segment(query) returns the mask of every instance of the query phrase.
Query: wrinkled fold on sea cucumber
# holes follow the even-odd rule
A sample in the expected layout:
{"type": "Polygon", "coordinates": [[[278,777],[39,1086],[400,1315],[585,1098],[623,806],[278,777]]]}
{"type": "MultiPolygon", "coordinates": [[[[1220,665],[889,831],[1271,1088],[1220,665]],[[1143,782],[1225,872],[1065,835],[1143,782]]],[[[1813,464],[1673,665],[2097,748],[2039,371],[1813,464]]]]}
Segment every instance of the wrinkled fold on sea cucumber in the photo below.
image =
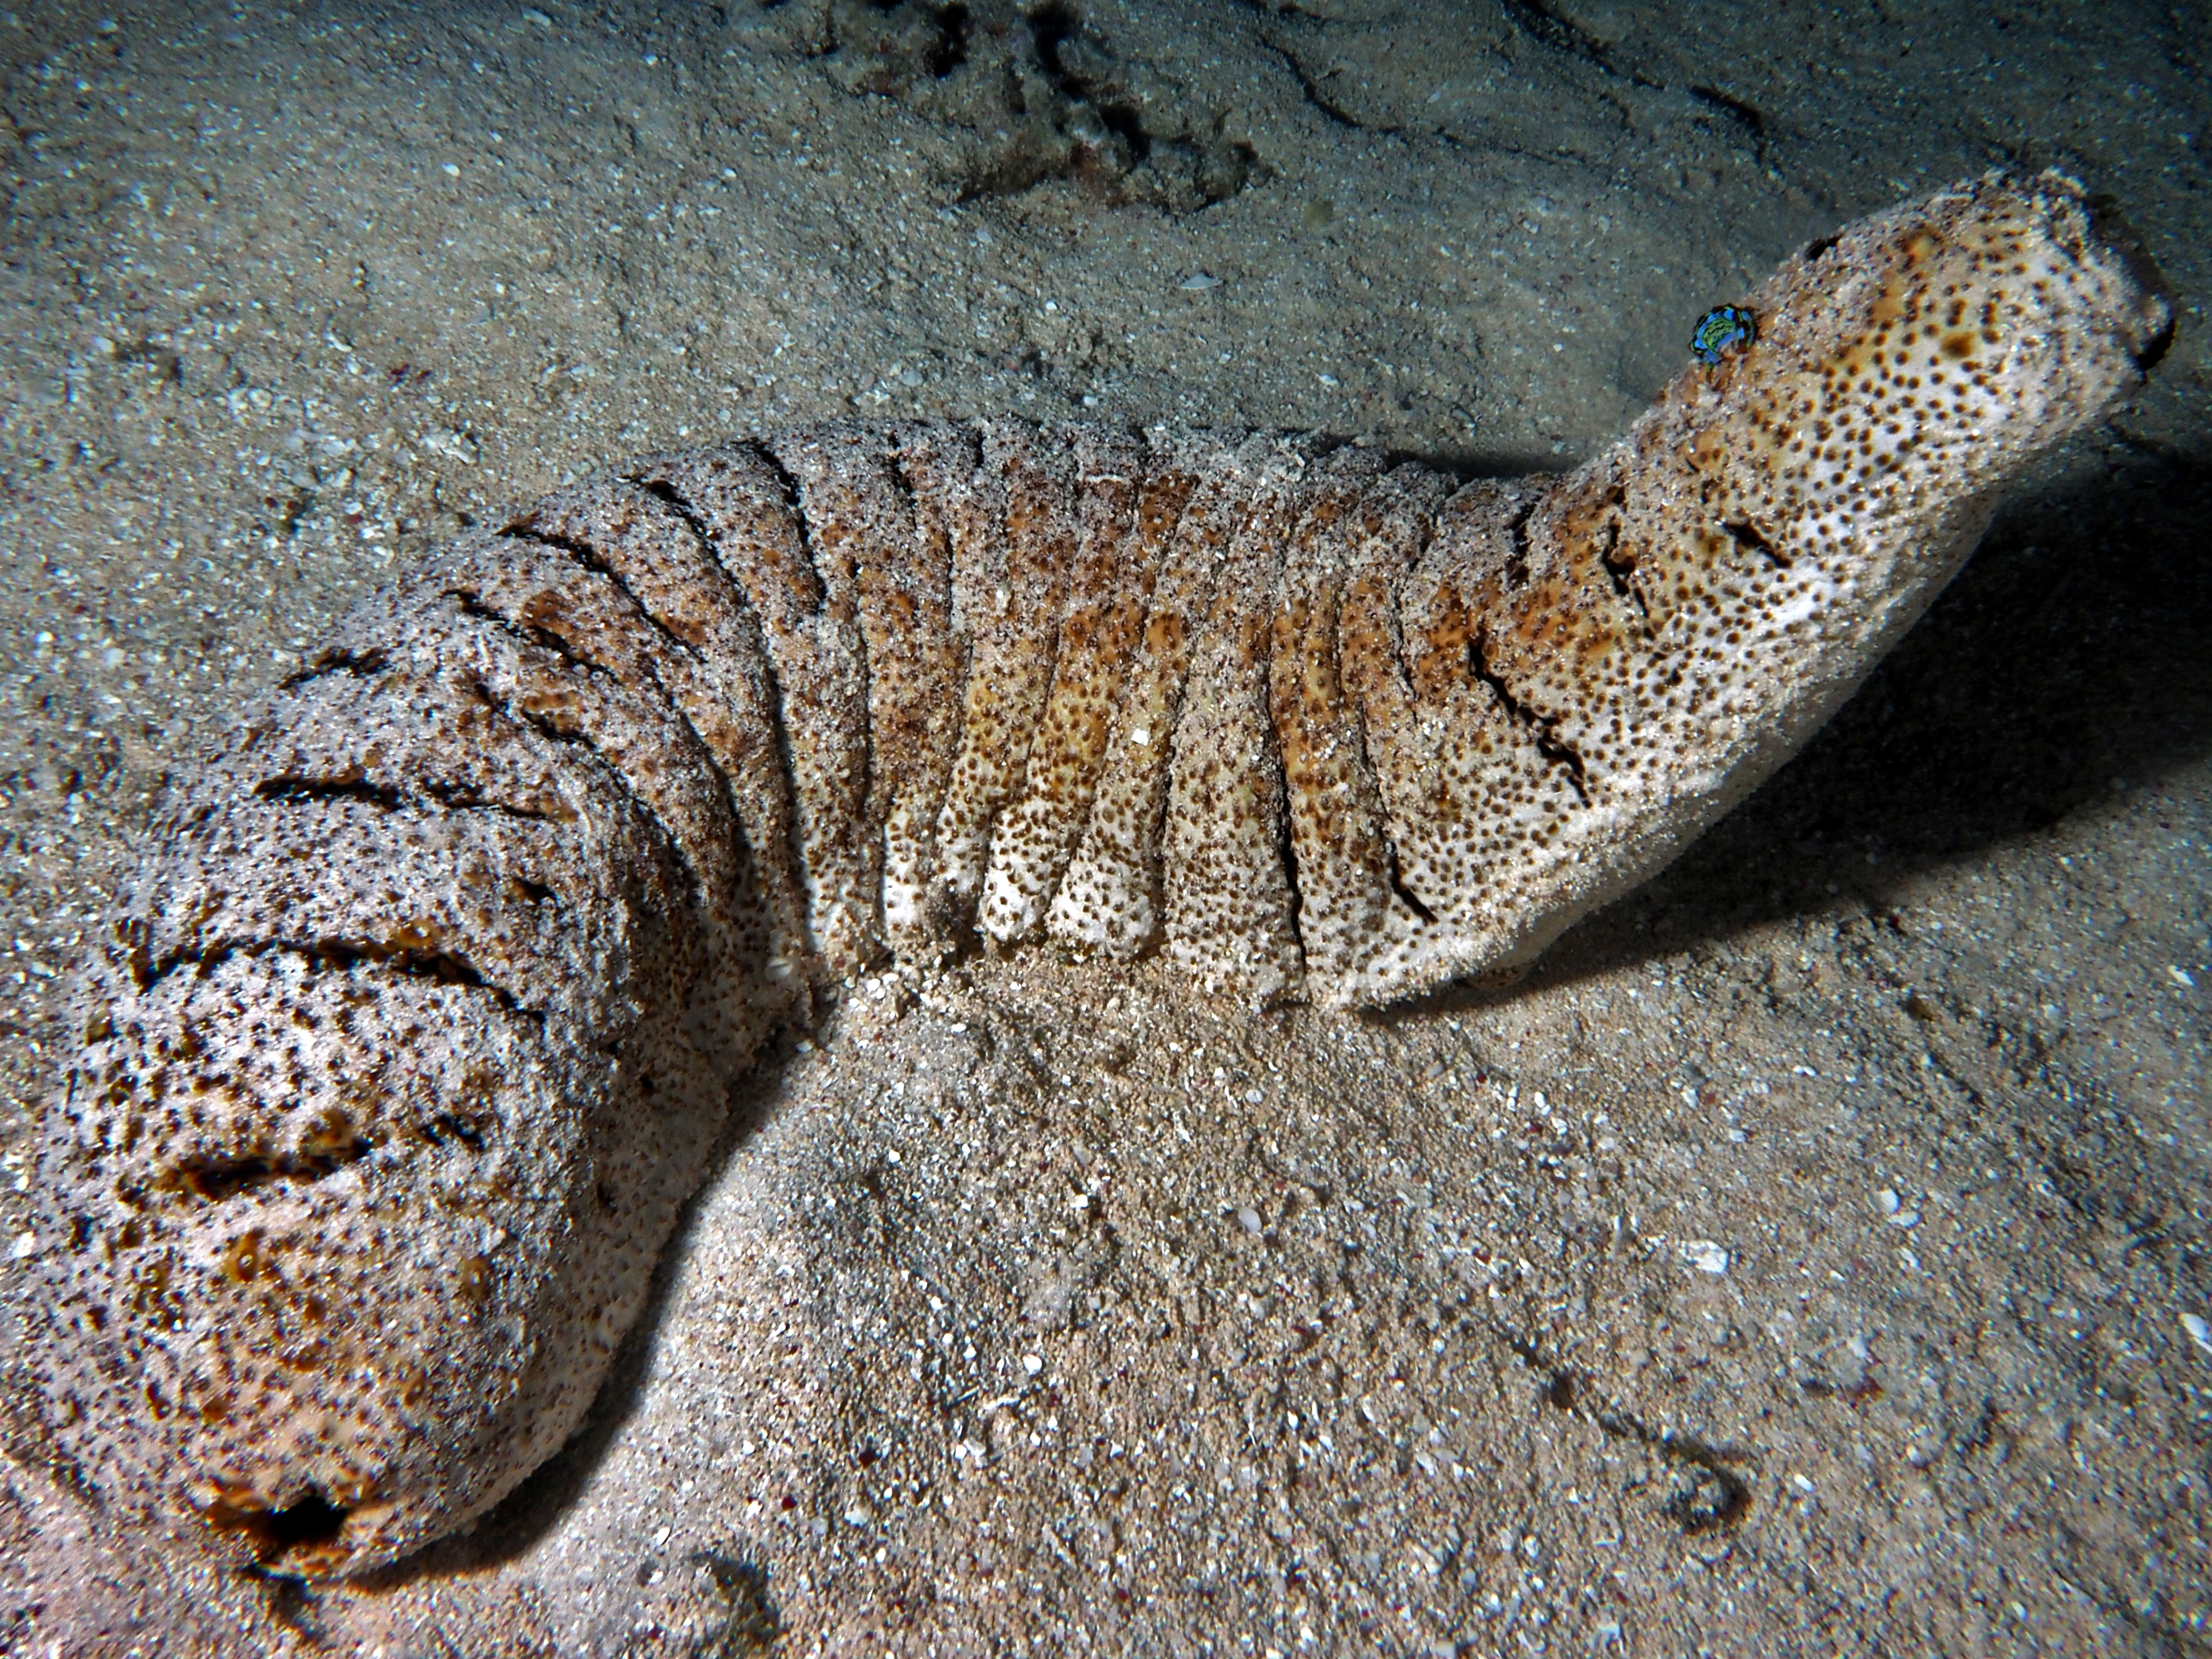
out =
{"type": "Polygon", "coordinates": [[[1994,175],[1855,225],[1787,261],[1620,442],[1566,477],[1472,482],[1305,433],[833,424],[647,460],[577,486],[449,548],[349,615],[308,666],[270,690],[157,805],[139,870],[78,993],[78,1049],[45,1122],[38,1185],[55,1330],[40,1351],[48,1408],[87,1474],[124,1501],[282,1572],[362,1572],[470,1525],[564,1443],[644,1304],[653,1266],[724,1129],[732,1084],[826,988],[884,962],[1041,945],[1123,961],[1151,953],[1210,990],[1367,1007],[1517,963],[1667,860],[1807,740],[1954,573],[2024,468],[2136,386],[2170,325],[2152,273],[2069,179],[1994,175]]]}

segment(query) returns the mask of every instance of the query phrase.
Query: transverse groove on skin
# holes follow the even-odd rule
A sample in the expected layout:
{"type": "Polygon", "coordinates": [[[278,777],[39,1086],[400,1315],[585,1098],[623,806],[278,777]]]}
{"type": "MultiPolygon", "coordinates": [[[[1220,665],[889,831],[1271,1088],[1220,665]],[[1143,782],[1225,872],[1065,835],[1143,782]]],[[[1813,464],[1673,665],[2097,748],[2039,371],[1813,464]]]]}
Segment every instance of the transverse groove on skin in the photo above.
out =
{"type": "Polygon", "coordinates": [[[2070,180],[1993,176],[1851,228],[1790,262],[1748,301],[1756,336],[1681,374],[1621,442],[1567,477],[1469,483],[1307,434],[832,426],[652,460],[563,492],[499,531],[471,535],[349,617],[320,658],[269,694],[157,809],[141,870],[80,990],[81,1048],[46,1121],[39,1189],[56,1332],[42,1351],[49,1406],[87,1472],[119,1498],[289,1572],[362,1571],[470,1524],[563,1443],[599,1388],[744,1070],[823,986],[879,963],[1044,939],[1121,958],[1158,948],[1208,987],[1367,1006],[1527,960],[1574,920],[1656,869],[1805,741],[1948,580],[2023,467],[2133,387],[2169,325],[2147,267],[2108,242],[2070,180]]]}

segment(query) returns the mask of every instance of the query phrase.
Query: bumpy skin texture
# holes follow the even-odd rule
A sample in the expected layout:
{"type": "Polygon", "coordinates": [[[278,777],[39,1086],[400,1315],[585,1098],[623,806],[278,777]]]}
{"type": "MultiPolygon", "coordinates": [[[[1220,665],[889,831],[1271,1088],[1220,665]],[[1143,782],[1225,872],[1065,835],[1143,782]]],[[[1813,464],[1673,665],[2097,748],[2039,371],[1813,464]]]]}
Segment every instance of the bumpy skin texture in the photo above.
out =
{"type": "Polygon", "coordinates": [[[1803,742],[1953,574],[2021,468],[2132,386],[2168,315],[2063,179],[1990,178],[1861,224],[1790,263],[1754,296],[1756,343],[1680,375],[1620,443],[1568,477],[1470,484],[1305,435],[836,427],[659,459],[560,495],[506,528],[466,538],[349,617],[330,650],[265,698],[157,811],[143,866],[81,994],[82,1047],[47,1119],[40,1181],[56,1323],[46,1386],[69,1443],[102,1484],[289,1572],[365,1571],[469,1524],[560,1445],[586,1409],[720,1126],[732,1082],[819,985],[887,957],[938,958],[980,933],[1126,957],[1159,947],[1212,986],[1370,1006],[1521,959],[1668,859],[1803,742]]]}

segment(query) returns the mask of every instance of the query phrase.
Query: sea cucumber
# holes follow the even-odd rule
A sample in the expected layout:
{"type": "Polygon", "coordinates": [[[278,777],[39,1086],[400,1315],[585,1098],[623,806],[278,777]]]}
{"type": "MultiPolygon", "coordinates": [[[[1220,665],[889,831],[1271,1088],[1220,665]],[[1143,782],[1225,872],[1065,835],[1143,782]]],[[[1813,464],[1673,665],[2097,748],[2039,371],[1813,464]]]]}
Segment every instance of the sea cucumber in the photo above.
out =
{"type": "Polygon", "coordinates": [[[1757,327],[1677,378],[1622,441],[1569,476],[1471,483],[1306,434],[833,425],[650,460],[567,490],[500,528],[468,536],[351,614],[313,664],[267,694],[156,809],[138,872],[80,987],[77,1051],[45,1121],[38,1194],[54,1330],[40,1352],[49,1411],[86,1474],[129,1504],[283,1573],[368,1571],[471,1523],[562,1444],[592,1401],[724,1120],[732,1083],[823,986],[878,962],[1038,939],[1121,958],[1157,949],[1215,988],[1368,1006],[1516,963],[1663,863],[1804,742],[1954,573],[2023,467],[2135,386],[2171,326],[2151,272],[2066,179],[1990,176],[1853,226],[1792,258],[1742,307],[1757,327]]]}

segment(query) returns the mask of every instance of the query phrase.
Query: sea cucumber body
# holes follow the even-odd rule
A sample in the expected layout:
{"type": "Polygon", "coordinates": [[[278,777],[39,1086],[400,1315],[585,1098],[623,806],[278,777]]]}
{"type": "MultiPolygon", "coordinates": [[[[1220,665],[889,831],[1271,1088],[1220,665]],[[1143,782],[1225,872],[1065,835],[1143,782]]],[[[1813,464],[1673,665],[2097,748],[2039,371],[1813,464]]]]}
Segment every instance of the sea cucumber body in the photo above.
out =
{"type": "Polygon", "coordinates": [[[1365,1006],[1520,960],[1666,860],[1803,742],[1948,580],[2024,465],[2132,386],[2165,311],[2095,235],[2073,185],[1992,178],[1865,223],[1788,264],[1754,297],[1757,342],[1683,374],[1620,444],[1569,477],[1471,483],[1304,434],[836,425],[654,459],[567,490],[499,529],[471,534],[351,615],[315,662],[269,694],[157,809],[142,867],[82,988],[82,1047],[48,1118],[40,1177],[59,1335],[48,1347],[47,1393],[87,1466],[116,1489],[199,1518],[287,1571],[366,1570],[468,1523],[560,1445],[590,1402],[722,1121],[731,1084],[821,986],[890,957],[941,959],[981,935],[1124,957],[1158,948],[1211,988],[1365,1006]]]}

